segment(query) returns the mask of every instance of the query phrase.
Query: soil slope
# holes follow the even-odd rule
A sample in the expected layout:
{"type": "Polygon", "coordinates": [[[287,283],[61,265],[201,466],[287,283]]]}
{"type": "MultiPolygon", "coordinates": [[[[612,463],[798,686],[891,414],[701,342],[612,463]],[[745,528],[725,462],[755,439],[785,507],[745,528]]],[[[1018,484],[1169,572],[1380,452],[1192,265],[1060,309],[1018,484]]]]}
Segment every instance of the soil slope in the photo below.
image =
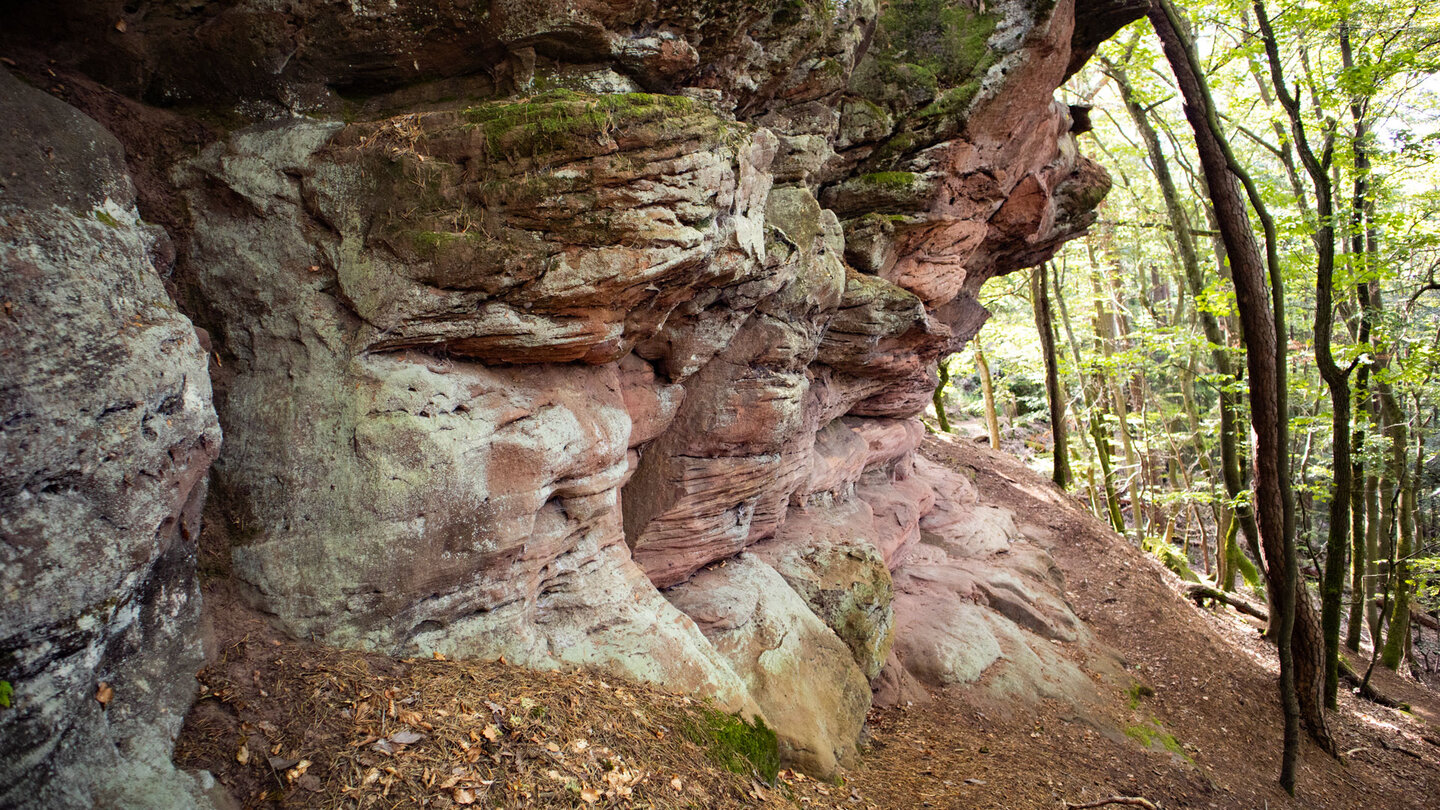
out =
{"type": "Polygon", "coordinates": [[[972,474],[983,502],[1012,508],[1024,530],[1049,530],[1048,549],[1066,574],[1071,603],[1100,640],[1117,650],[1125,663],[1125,677],[1111,680],[1108,711],[1080,715],[1071,707],[1058,704],[987,706],[977,688],[936,694],[934,704],[872,713],[872,753],[851,781],[871,801],[881,807],[1053,808],[1120,795],[1142,797],[1161,807],[1276,808],[1434,807],[1440,782],[1440,748],[1424,738],[1436,739],[1436,694],[1409,680],[1378,670],[1375,681],[1384,693],[1411,705],[1411,713],[1381,707],[1342,692],[1339,711],[1330,714],[1331,727],[1345,756],[1342,764],[1308,743],[1303,750],[1296,799],[1278,788],[1281,728],[1274,651],[1261,641],[1258,628],[1230,610],[1206,612],[1179,596],[1179,582],[1173,575],[1012,457],[967,440],[932,438],[923,449],[928,456],[972,474]]]}

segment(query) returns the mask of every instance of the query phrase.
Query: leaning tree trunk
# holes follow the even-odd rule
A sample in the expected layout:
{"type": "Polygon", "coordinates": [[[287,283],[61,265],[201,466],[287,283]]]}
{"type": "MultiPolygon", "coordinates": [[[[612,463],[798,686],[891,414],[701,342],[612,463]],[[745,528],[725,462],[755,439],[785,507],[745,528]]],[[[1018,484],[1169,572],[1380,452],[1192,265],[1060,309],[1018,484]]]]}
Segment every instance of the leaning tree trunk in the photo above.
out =
{"type": "MultiPolygon", "coordinates": [[[[1152,171],[1160,188],[1184,272],[1186,285],[1197,300],[1203,295],[1205,286],[1191,228],[1171,173],[1159,136],[1129,82],[1128,75],[1122,67],[1107,60],[1103,64],[1117,84],[1130,116],[1140,133],[1150,159],[1152,171]]],[[[1252,507],[1238,498],[1245,488],[1237,450],[1236,395],[1222,386],[1219,393],[1221,472],[1226,492],[1250,546],[1258,549],[1259,532],[1252,507]]],[[[1197,318],[1211,350],[1213,367],[1228,381],[1234,377],[1227,341],[1214,314],[1196,306],[1197,318]]]]}
{"type": "MultiPolygon", "coordinates": [[[[1281,670],[1279,690],[1286,721],[1280,780],[1287,792],[1293,793],[1302,717],[1309,731],[1328,753],[1335,750],[1326,726],[1321,695],[1324,650],[1314,609],[1301,595],[1294,551],[1293,514],[1289,494],[1286,397],[1283,354],[1277,327],[1279,312],[1271,307],[1281,278],[1273,271],[1266,286],[1267,267],[1256,244],[1238,180],[1248,180],[1223,139],[1197,55],[1182,32],[1179,14],[1167,0],[1155,0],[1149,14],[1184,97],[1186,116],[1194,132],[1197,149],[1231,265],[1239,310],[1246,336],[1252,419],[1256,435],[1255,456],[1256,508],[1266,559],[1266,575],[1280,616],[1277,643],[1281,670]]],[[[1268,237],[1273,227],[1257,204],[1268,237]]],[[[1251,194],[1252,202],[1259,203],[1258,194],[1251,194]]]]}
{"type": "Polygon", "coordinates": [[[1286,87],[1277,44],[1263,0],[1252,2],[1261,30],[1276,96],[1290,120],[1296,150],[1315,188],[1317,223],[1314,239],[1316,247],[1315,315],[1313,328],[1315,361],[1329,392],[1332,409],[1332,489],[1329,503],[1326,554],[1321,592],[1321,625],[1325,668],[1323,696],[1326,707],[1337,708],[1341,617],[1350,525],[1349,505],[1351,485],[1350,406],[1349,369],[1341,369],[1333,357],[1332,347],[1335,246],[1334,191],[1328,170],[1331,157],[1328,145],[1318,158],[1309,143],[1298,99],[1286,87]]]}

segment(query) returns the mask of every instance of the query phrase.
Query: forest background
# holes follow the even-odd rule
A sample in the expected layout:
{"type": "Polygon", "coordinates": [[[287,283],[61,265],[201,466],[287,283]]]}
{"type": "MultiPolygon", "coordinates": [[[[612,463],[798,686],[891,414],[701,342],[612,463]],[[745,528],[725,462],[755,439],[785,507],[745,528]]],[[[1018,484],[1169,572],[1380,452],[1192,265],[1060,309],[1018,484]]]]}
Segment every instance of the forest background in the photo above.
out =
{"type": "MultiPolygon", "coordinates": [[[[1221,0],[1178,7],[1164,1],[1117,37],[1063,91],[1090,148],[1108,167],[1115,184],[1087,238],[1070,243],[1050,264],[988,284],[984,302],[995,314],[969,349],[942,362],[934,412],[938,429],[951,430],[950,417],[974,416],[993,445],[1021,450],[1109,522],[1200,589],[1269,602],[1270,635],[1281,648],[1287,763],[1292,763],[1300,721],[1322,747],[1330,746],[1321,704],[1332,706],[1342,678],[1366,692],[1374,665],[1435,679],[1440,649],[1415,640],[1427,628],[1440,635],[1440,452],[1440,10],[1434,4],[1325,0],[1269,5],[1261,0],[1221,0]],[[1356,672],[1339,660],[1342,645],[1368,665],[1356,672]],[[1273,491],[1273,530],[1265,531],[1267,486],[1273,491]],[[1283,404],[1271,421],[1264,401],[1283,404]]],[[[1293,790],[1293,764],[1280,781],[1293,790]]]]}

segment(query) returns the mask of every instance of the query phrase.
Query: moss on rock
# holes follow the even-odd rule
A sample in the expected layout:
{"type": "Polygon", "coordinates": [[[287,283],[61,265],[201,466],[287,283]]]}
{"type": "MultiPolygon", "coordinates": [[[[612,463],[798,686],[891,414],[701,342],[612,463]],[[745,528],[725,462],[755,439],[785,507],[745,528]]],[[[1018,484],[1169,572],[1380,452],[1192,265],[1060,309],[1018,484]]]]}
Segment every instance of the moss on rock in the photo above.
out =
{"type": "Polygon", "coordinates": [[[893,190],[906,190],[915,185],[918,175],[912,172],[896,171],[876,172],[863,175],[859,178],[862,182],[871,185],[893,190]]]}
{"type": "Polygon", "coordinates": [[[466,108],[461,114],[469,124],[482,130],[490,158],[499,159],[513,150],[528,149],[532,156],[557,151],[574,140],[605,135],[614,131],[692,113],[698,105],[689,97],[644,93],[623,93],[595,96],[557,88],[524,100],[494,102],[466,108]]]}

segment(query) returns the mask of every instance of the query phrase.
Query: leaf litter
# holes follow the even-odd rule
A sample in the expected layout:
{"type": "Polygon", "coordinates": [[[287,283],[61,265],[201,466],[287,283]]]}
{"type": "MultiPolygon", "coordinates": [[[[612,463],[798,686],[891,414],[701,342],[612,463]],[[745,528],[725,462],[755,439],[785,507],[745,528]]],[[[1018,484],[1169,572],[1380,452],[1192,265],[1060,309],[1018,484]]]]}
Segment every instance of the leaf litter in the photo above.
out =
{"type": "Polygon", "coordinates": [[[376,654],[338,650],[282,638],[258,621],[231,620],[243,630],[198,677],[204,689],[176,744],[177,765],[210,770],[244,808],[277,807],[351,808],[546,807],[792,807],[799,776],[784,772],[774,788],[763,784],[752,774],[732,772],[692,732],[716,712],[703,701],[617,681],[588,671],[536,672],[500,662],[448,660],[438,655],[397,660],[376,654]]]}

